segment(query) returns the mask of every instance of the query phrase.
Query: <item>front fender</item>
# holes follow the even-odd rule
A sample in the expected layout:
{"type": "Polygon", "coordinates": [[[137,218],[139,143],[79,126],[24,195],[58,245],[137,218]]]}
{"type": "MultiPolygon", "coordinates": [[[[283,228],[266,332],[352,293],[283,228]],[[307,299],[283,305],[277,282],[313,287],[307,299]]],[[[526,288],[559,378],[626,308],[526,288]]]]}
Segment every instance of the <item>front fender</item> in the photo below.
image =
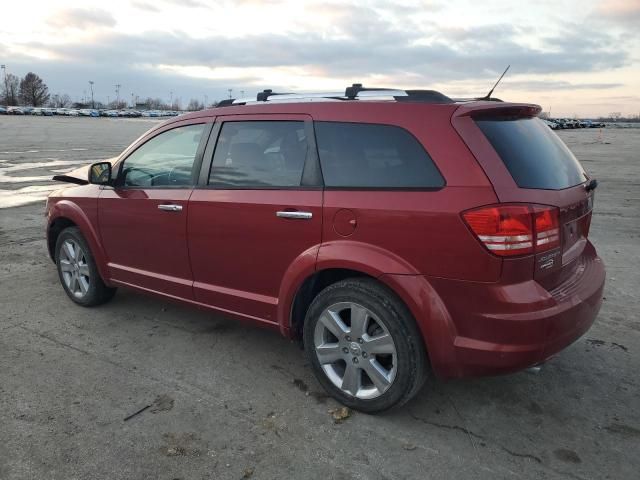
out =
{"type": "Polygon", "coordinates": [[[63,218],[67,219],[74,223],[80,230],[87,241],[101,277],[105,283],[109,284],[110,272],[107,265],[107,256],[97,231],[97,198],[84,200],[91,203],[84,209],[79,206],[75,201],[68,199],[62,199],[50,205],[49,210],[47,232],[56,220],[63,218]]]}

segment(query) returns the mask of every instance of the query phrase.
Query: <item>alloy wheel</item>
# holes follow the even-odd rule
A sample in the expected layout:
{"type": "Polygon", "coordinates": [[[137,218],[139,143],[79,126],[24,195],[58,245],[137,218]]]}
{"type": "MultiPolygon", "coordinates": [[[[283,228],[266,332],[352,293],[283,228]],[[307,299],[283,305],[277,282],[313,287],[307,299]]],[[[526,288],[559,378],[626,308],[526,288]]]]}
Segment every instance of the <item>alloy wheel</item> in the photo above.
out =
{"type": "Polygon", "coordinates": [[[346,394],[361,399],[374,399],[386,392],[394,381],[397,371],[397,359],[395,343],[382,320],[364,306],[351,302],[341,302],[330,306],[322,312],[314,330],[314,343],[315,353],[322,369],[332,383],[346,394]]]}
{"type": "Polygon", "coordinates": [[[60,268],[65,285],[71,294],[78,298],[82,298],[87,294],[90,284],[90,272],[85,253],[78,243],[72,239],[68,239],[63,242],[59,255],[60,268]]]}

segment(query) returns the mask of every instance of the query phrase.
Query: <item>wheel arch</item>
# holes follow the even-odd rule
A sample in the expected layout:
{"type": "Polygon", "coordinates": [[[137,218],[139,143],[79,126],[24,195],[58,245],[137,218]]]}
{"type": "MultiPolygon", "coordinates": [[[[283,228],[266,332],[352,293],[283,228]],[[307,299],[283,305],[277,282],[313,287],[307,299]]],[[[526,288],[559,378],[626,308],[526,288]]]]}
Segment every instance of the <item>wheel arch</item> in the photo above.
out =
{"type": "Polygon", "coordinates": [[[50,256],[55,262],[55,246],[59,235],[66,228],[74,226],[79,229],[89,245],[100,275],[107,285],[110,277],[108,268],[106,255],[95,227],[84,211],[75,203],[68,200],[61,200],[51,207],[47,229],[47,244],[50,256]]]}
{"type": "Polygon", "coordinates": [[[282,297],[279,319],[281,332],[290,338],[300,339],[306,313],[312,301],[321,290],[334,283],[350,277],[362,277],[374,279],[394,293],[406,307],[413,317],[420,331],[434,373],[440,377],[454,376],[455,372],[451,370],[455,365],[454,343],[456,335],[455,326],[443,302],[426,277],[420,274],[409,264],[398,257],[375,246],[353,242],[335,242],[335,245],[323,245],[319,247],[315,268],[299,274],[290,298],[282,297]]]}

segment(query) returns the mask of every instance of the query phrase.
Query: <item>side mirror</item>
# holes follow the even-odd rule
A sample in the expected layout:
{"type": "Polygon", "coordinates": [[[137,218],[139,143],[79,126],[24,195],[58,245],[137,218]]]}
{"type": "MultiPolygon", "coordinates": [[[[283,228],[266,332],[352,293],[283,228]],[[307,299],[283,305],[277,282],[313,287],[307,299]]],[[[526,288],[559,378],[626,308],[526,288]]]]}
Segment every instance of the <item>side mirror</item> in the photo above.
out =
{"type": "Polygon", "coordinates": [[[90,184],[105,185],[111,185],[111,180],[112,166],[110,162],[99,162],[91,165],[89,169],[88,177],[88,181],[90,184]]]}

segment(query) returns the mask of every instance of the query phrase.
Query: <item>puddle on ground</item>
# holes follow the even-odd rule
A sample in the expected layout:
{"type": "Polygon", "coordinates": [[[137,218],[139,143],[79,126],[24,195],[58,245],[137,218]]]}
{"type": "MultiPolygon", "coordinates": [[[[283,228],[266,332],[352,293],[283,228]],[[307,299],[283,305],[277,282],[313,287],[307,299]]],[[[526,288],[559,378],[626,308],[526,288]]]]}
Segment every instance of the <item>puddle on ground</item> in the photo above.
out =
{"type": "Polygon", "coordinates": [[[45,201],[50,192],[61,188],[62,184],[53,184],[49,185],[30,186],[12,190],[0,189],[0,209],[20,206],[40,201],[45,201]]]}

